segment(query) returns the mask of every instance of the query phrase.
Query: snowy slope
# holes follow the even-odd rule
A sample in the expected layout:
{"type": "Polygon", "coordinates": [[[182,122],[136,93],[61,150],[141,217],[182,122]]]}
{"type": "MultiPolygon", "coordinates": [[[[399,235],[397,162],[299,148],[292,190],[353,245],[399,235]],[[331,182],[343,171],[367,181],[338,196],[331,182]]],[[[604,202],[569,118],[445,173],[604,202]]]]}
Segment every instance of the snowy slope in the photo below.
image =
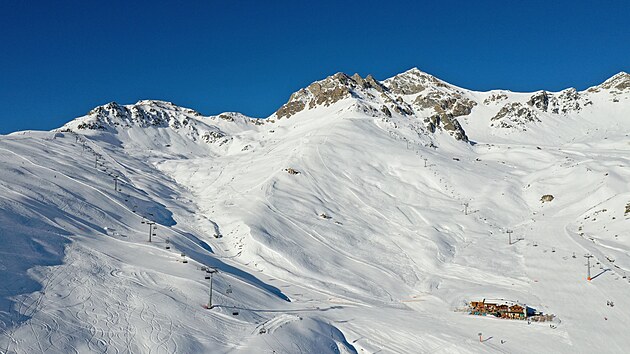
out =
{"type": "Polygon", "coordinates": [[[0,352],[225,352],[458,353],[495,352],[625,352],[630,340],[625,334],[630,318],[630,240],[627,235],[630,197],[629,187],[630,77],[624,72],[587,91],[516,93],[506,91],[476,92],[456,87],[414,68],[384,81],[338,73],[297,92],[270,118],[261,121],[232,112],[209,117],[164,101],[141,101],[133,105],[106,104],[52,132],[20,132],[0,137],[0,230],[4,248],[0,262],[0,352]],[[553,325],[484,318],[458,311],[468,302],[484,299],[509,299],[558,316],[553,325]],[[210,279],[204,267],[217,267],[213,279],[213,309],[207,310],[210,279]],[[586,281],[586,254],[592,254],[592,281],[586,281]],[[542,195],[554,195],[553,201],[541,202],[542,195]],[[155,221],[157,228],[151,232],[146,221],[155,221]]]}

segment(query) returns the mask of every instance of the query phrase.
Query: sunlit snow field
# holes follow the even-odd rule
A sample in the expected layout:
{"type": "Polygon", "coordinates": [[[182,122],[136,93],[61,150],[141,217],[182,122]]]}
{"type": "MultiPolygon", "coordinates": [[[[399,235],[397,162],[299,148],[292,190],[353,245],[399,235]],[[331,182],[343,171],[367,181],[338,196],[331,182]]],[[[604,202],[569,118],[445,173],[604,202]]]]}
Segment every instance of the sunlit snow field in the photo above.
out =
{"type": "MultiPolygon", "coordinates": [[[[457,141],[444,132],[418,134],[409,119],[372,117],[353,110],[351,99],[260,125],[244,118],[233,121],[196,116],[200,125],[217,126],[232,137],[223,145],[191,140],[172,128],[130,127],[109,131],[76,129],[77,120],[65,127],[78,132],[20,132],[0,137],[0,353],[162,353],[225,352],[274,353],[429,353],[530,352],[625,353],[630,345],[630,234],[626,206],[630,201],[630,128],[628,96],[611,109],[605,92],[591,95],[594,103],[579,115],[547,119],[522,131],[489,129],[489,118],[498,108],[481,105],[460,121],[472,143],[457,141]],[[463,309],[468,302],[485,299],[510,299],[557,317],[552,325],[468,315],[463,309]],[[210,281],[202,267],[214,267],[212,309],[207,309],[210,281]],[[592,281],[587,281],[586,254],[590,254],[592,281]],[[553,195],[553,201],[541,203],[542,195],[553,195]],[[155,221],[157,228],[151,232],[147,220],[155,221]]],[[[491,93],[468,93],[481,101],[491,93]]]]}

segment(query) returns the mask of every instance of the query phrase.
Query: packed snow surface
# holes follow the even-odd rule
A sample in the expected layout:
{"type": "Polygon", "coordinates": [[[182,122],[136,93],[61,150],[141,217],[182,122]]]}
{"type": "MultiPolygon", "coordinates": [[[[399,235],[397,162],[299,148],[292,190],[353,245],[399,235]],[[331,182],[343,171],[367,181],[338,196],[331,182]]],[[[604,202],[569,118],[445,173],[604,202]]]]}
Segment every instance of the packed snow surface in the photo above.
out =
{"type": "Polygon", "coordinates": [[[507,91],[473,92],[437,81],[415,69],[383,82],[385,86],[398,79],[400,107],[412,107],[422,94],[407,88],[422,84],[450,97],[475,103],[470,113],[457,118],[470,141],[457,140],[445,129],[426,129],[431,113],[379,113],[380,105],[390,104],[373,86],[337,101],[302,110],[289,117],[257,120],[233,112],[207,118],[192,110],[161,101],[141,101],[134,105],[106,104],[52,132],[26,131],[0,136],[0,353],[230,353],[482,353],[494,352],[517,353],[626,353],[630,345],[630,226],[630,94],[623,73],[588,91],[534,95],[507,91]],[[513,301],[555,316],[554,321],[541,323],[469,315],[466,307],[470,301],[513,301]],[[207,309],[212,281],[212,308],[207,309]],[[586,280],[589,261],[591,280],[586,280]]]}

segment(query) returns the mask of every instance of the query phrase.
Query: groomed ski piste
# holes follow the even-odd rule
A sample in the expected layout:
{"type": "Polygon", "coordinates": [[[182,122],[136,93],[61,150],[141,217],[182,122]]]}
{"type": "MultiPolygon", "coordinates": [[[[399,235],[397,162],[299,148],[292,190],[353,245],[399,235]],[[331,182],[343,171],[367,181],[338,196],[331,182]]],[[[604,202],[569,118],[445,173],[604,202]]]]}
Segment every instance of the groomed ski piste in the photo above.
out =
{"type": "Polygon", "coordinates": [[[0,136],[0,353],[596,353],[626,353],[630,347],[630,238],[628,234],[630,213],[630,91],[595,90],[579,92],[592,102],[578,112],[561,115],[538,113],[539,121],[527,122],[526,129],[489,127],[500,106],[482,103],[501,92],[509,102],[525,102],[533,95],[506,91],[474,92],[453,87],[477,103],[469,115],[457,117],[471,142],[456,140],[446,131],[421,129],[422,118],[379,115],[363,108],[372,104],[364,97],[351,97],[286,116],[257,120],[233,113],[208,117],[163,101],[142,101],[126,109],[152,113],[165,121],[129,121],[117,115],[122,106],[110,104],[99,108],[111,120],[96,129],[85,129],[94,115],[79,118],[52,132],[26,131],[0,136]],[[517,302],[556,317],[551,324],[468,315],[468,302],[495,299],[517,302]],[[589,282],[586,255],[592,255],[589,282]],[[540,200],[543,195],[553,195],[553,201],[540,200]]]}

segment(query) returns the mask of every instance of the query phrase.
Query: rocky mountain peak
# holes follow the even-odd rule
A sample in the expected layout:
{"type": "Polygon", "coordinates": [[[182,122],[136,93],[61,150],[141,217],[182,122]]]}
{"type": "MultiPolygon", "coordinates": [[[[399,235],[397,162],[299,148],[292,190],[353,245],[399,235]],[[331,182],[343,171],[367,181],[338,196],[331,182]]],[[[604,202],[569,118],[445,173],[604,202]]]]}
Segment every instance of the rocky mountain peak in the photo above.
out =
{"type": "Polygon", "coordinates": [[[194,110],[177,106],[170,102],[151,100],[143,100],[131,105],[121,105],[115,102],[111,102],[93,109],[82,119],[83,123],[78,126],[79,129],[98,129],[105,130],[109,127],[113,128],[118,127],[131,127],[133,126],[146,127],[152,126],[157,127],[177,127],[188,124],[189,116],[200,116],[200,114],[194,110]]]}
{"type": "Polygon", "coordinates": [[[455,117],[469,115],[476,103],[467,97],[463,91],[415,68],[414,68],[382,82],[369,75],[364,78],[357,74],[350,76],[340,72],[323,80],[312,83],[307,87],[292,94],[288,102],[274,113],[277,118],[290,117],[300,112],[322,106],[329,106],[341,100],[351,98],[356,100],[349,109],[359,113],[388,119],[394,116],[409,118],[424,118],[425,128],[433,133],[439,130],[443,130],[458,140],[468,141],[467,135],[455,117]]]}
{"type": "Polygon", "coordinates": [[[231,139],[230,134],[245,129],[252,129],[256,126],[265,124],[265,120],[248,117],[238,112],[226,112],[211,116],[203,116],[195,110],[179,106],[170,102],[158,100],[140,100],[134,104],[126,105],[121,105],[115,102],[111,102],[97,107],[88,112],[85,116],[80,117],[64,125],[60,130],[80,131],[85,130],[94,130],[117,133],[133,128],[167,128],[194,141],[202,140],[208,143],[218,142],[220,146],[231,139]]]}
{"type": "Polygon", "coordinates": [[[600,85],[599,85],[602,89],[624,91],[630,89],[630,74],[624,72],[620,72],[610,78],[600,85]]]}
{"type": "Polygon", "coordinates": [[[437,78],[414,67],[413,68],[386,80],[382,83],[394,94],[405,95],[410,95],[419,93],[430,87],[441,87],[446,88],[450,86],[443,81],[438,79],[437,78]]]}
{"type": "Polygon", "coordinates": [[[329,106],[343,99],[354,97],[361,97],[366,95],[372,95],[367,91],[374,90],[378,92],[383,92],[386,90],[384,86],[370,75],[363,79],[358,73],[352,76],[339,72],[322,80],[314,82],[308,86],[292,94],[288,102],[278,109],[275,114],[277,118],[291,117],[293,115],[306,109],[311,109],[320,106],[329,106]]]}

